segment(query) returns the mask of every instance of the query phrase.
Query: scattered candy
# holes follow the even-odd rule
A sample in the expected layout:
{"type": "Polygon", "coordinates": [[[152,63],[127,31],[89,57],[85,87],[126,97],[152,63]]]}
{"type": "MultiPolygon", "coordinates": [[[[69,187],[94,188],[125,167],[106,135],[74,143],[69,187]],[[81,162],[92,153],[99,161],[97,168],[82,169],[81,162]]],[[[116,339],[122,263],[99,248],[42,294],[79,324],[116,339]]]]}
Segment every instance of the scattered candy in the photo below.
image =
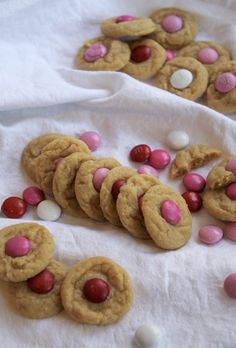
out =
{"type": "Polygon", "coordinates": [[[172,86],[173,87],[180,90],[187,88],[192,82],[193,80],[193,75],[189,70],[185,69],[178,69],[172,74],[170,78],[170,82],[172,86]]]}
{"type": "Polygon", "coordinates": [[[45,294],[49,292],[53,289],[54,285],[54,275],[50,272],[46,270],[44,270],[32,278],[28,279],[27,282],[28,287],[34,292],[40,294],[45,294]]]}
{"type": "Polygon", "coordinates": [[[215,82],[215,87],[218,92],[223,93],[227,93],[234,89],[236,86],[236,76],[233,74],[229,72],[225,72],[225,73],[220,74],[217,78],[215,82]]]}
{"type": "Polygon", "coordinates": [[[199,238],[203,243],[208,244],[214,244],[220,241],[223,237],[223,231],[219,226],[213,225],[204,225],[206,226],[202,226],[199,231],[199,238]]]}
{"type": "Polygon", "coordinates": [[[232,172],[232,173],[236,173],[236,158],[232,158],[234,159],[229,160],[226,165],[225,168],[226,170],[232,172]]]}
{"type": "Polygon", "coordinates": [[[198,192],[184,192],[182,195],[182,196],[185,200],[188,207],[191,212],[196,212],[200,210],[202,206],[202,199],[198,192]]]}
{"type": "Polygon", "coordinates": [[[232,200],[236,200],[236,183],[233,183],[229,185],[228,186],[225,190],[225,194],[232,200]]]}
{"type": "Polygon", "coordinates": [[[225,280],[224,283],[224,289],[228,296],[232,298],[236,299],[236,273],[231,273],[233,274],[228,275],[225,280]]]}
{"type": "Polygon", "coordinates": [[[186,189],[190,191],[199,192],[203,191],[204,188],[206,184],[206,179],[205,181],[204,177],[197,173],[190,172],[186,174],[185,174],[183,178],[183,183],[186,189]]]}
{"type": "Polygon", "coordinates": [[[132,49],[131,56],[131,60],[137,63],[140,63],[145,61],[149,59],[151,55],[151,48],[146,45],[139,45],[141,46],[136,46],[136,47],[132,49]]]}
{"type": "Polygon", "coordinates": [[[206,64],[211,64],[215,63],[218,59],[219,56],[217,51],[216,50],[212,48],[206,48],[208,47],[204,48],[203,48],[198,51],[197,58],[201,63],[206,64]]]}
{"type": "Polygon", "coordinates": [[[116,23],[126,22],[129,21],[133,21],[136,17],[129,15],[122,15],[116,18],[116,23]]]}
{"type": "Polygon", "coordinates": [[[135,335],[135,340],[137,344],[141,347],[152,347],[159,342],[160,338],[160,331],[157,327],[150,325],[142,325],[136,330],[135,335]]]}
{"type": "Polygon", "coordinates": [[[59,205],[58,205],[54,202],[50,200],[45,200],[41,202],[40,202],[37,207],[37,214],[40,219],[48,221],[56,221],[61,215],[61,209],[59,205]]]}
{"type": "Polygon", "coordinates": [[[102,44],[97,43],[95,44],[94,44],[85,51],[84,55],[84,59],[88,62],[93,62],[99,59],[104,57],[107,53],[107,47],[102,44]]]}
{"type": "Polygon", "coordinates": [[[93,131],[90,131],[86,132],[81,135],[80,135],[79,139],[85,142],[91,151],[95,151],[101,144],[101,137],[97,132],[93,131]]]}
{"type": "Polygon", "coordinates": [[[183,131],[179,130],[175,130],[177,131],[171,131],[167,136],[166,142],[169,147],[174,150],[180,150],[186,147],[189,143],[189,138],[188,134],[183,131]]]}
{"type": "Polygon", "coordinates": [[[93,177],[93,182],[94,188],[98,191],[100,191],[102,184],[104,180],[108,174],[110,170],[106,168],[100,168],[96,170],[93,177]]]}
{"type": "Polygon", "coordinates": [[[18,257],[24,256],[28,254],[32,249],[32,245],[29,239],[25,237],[21,236],[15,236],[11,238],[5,243],[5,251],[6,255],[13,257],[13,258],[18,257]]]}
{"type": "Polygon", "coordinates": [[[19,218],[25,214],[27,207],[26,203],[21,198],[12,196],[12,197],[7,198],[2,204],[1,209],[4,214],[9,218],[19,218]]]}
{"type": "Polygon", "coordinates": [[[149,165],[144,165],[140,166],[137,170],[137,172],[140,174],[144,174],[151,175],[158,178],[159,176],[158,171],[153,167],[149,165]]]}
{"type": "Polygon", "coordinates": [[[130,153],[130,157],[132,161],[137,162],[143,162],[147,160],[150,156],[151,152],[151,148],[148,145],[144,144],[140,144],[131,149],[130,153]]]}
{"type": "Polygon", "coordinates": [[[165,150],[161,149],[157,149],[152,151],[148,161],[148,164],[152,166],[157,169],[162,169],[166,167],[169,163],[171,159],[169,152],[165,150]]]}
{"type": "Polygon", "coordinates": [[[229,239],[233,241],[236,241],[236,223],[229,223],[227,224],[226,224],[223,230],[224,232],[224,236],[229,239]]]}
{"type": "Polygon", "coordinates": [[[23,191],[23,197],[24,201],[30,205],[35,206],[36,206],[42,201],[45,199],[45,195],[43,191],[39,188],[34,186],[31,186],[27,188],[23,191]]]}
{"type": "Polygon", "coordinates": [[[85,284],[83,289],[83,293],[86,299],[91,302],[96,303],[100,303],[105,301],[109,295],[110,291],[109,285],[102,279],[96,278],[92,278],[94,279],[87,280],[85,284]]]}
{"type": "Polygon", "coordinates": [[[170,50],[166,50],[166,61],[169,61],[174,59],[176,55],[176,53],[175,52],[170,50]]]}
{"type": "Polygon", "coordinates": [[[113,184],[112,188],[111,193],[114,199],[116,200],[120,192],[120,188],[124,185],[126,181],[121,179],[119,180],[118,180],[113,184]]]}
{"type": "Polygon", "coordinates": [[[170,200],[166,200],[160,204],[160,211],[161,215],[169,224],[174,225],[178,224],[181,219],[181,213],[180,209],[174,201],[170,200]]]}
{"type": "Polygon", "coordinates": [[[183,26],[183,21],[181,17],[174,15],[170,15],[165,17],[164,18],[161,24],[161,25],[164,30],[169,33],[173,33],[177,32],[181,30],[183,26]]]}

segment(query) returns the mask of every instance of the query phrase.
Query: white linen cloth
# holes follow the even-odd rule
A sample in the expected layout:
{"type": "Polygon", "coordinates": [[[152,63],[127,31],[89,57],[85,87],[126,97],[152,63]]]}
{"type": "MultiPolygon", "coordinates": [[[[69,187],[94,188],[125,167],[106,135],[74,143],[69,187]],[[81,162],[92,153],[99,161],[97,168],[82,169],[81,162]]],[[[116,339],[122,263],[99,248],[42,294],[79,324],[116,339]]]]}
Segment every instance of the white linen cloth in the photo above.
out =
{"type": "MultiPolygon", "coordinates": [[[[147,143],[153,148],[166,147],[165,141],[167,133],[174,129],[183,129],[190,135],[191,143],[205,143],[219,148],[228,153],[236,153],[236,126],[233,120],[200,104],[182,99],[120,73],[106,72],[95,73],[78,71],[73,68],[73,60],[77,50],[84,40],[99,35],[99,23],[103,18],[122,14],[149,15],[156,7],[176,6],[193,11],[198,17],[200,29],[199,38],[211,39],[228,47],[236,58],[235,24],[236,6],[234,1],[201,2],[197,1],[107,1],[54,1],[24,1],[20,6],[16,1],[0,2],[1,17],[0,24],[0,48],[1,56],[0,79],[1,96],[0,101],[0,184],[0,202],[12,195],[20,196],[25,187],[32,184],[20,169],[20,157],[25,144],[34,137],[45,132],[56,131],[73,135],[88,130],[97,130],[103,138],[103,145],[95,154],[99,156],[112,156],[125,165],[136,166],[128,161],[128,152],[136,143],[147,143]]],[[[122,230],[109,224],[77,219],[64,215],[56,222],[38,221],[34,208],[29,208],[27,214],[19,220],[8,219],[0,214],[0,227],[24,221],[37,221],[50,229],[55,239],[57,258],[68,268],[82,258],[100,255],[110,257],[128,271],[133,281],[134,293],[134,303],[129,313],[118,323],[105,327],[90,326],[77,324],[64,313],[47,320],[37,321],[25,319],[15,311],[12,299],[5,284],[1,282],[0,293],[0,333],[1,343],[5,348],[76,347],[126,348],[135,347],[133,336],[138,326],[145,323],[159,326],[163,332],[159,347],[172,348],[236,348],[235,322],[236,302],[226,296],[223,290],[223,282],[228,273],[236,272],[235,243],[225,240],[211,247],[199,243],[197,236],[199,227],[206,223],[218,223],[203,210],[193,215],[193,236],[186,246],[176,251],[162,251],[150,242],[134,239],[122,230]]],[[[167,177],[168,169],[159,172],[162,181],[183,192],[181,180],[170,182],[167,177]]],[[[212,164],[196,171],[206,175],[212,164]]]]}

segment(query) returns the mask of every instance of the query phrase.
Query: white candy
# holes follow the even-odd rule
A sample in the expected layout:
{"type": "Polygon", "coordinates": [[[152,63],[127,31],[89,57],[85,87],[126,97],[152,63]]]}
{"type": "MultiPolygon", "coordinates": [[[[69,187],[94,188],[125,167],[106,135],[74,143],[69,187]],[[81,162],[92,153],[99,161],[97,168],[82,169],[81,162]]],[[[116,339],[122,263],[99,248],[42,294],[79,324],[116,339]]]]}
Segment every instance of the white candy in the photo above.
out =
{"type": "Polygon", "coordinates": [[[155,344],[157,344],[160,339],[160,331],[157,327],[149,325],[142,325],[136,330],[135,335],[135,339],[137,344],[141,347],[151,347],[155,344]]]}
{"type": "Polygon", "coordinates": [[[180,89],[180,90],[184,89],[190,85],[192,83],[193,77],[192,73],[189,70],[185,69],[181,69],[177,70],[171,75],[170,82],[173,88],[180,89]]]}
{"type": "Polygon", "coordinates": [[[179,150],[185,148],[189,143],[189,138],[188,134],[183,131],[179,130],[175,130],[177,131],[171,131],[167,136],[166,142],[169,147],[174,150],[179,150]]]}
{"type": "Polygon", "coordinates": [[[50,200],[43,200],[45,201],[40,202],[37,207],[37,214],[40,219],[48,221],[56,221],[61,215],[61,208],[54,202],[50,200]]]}

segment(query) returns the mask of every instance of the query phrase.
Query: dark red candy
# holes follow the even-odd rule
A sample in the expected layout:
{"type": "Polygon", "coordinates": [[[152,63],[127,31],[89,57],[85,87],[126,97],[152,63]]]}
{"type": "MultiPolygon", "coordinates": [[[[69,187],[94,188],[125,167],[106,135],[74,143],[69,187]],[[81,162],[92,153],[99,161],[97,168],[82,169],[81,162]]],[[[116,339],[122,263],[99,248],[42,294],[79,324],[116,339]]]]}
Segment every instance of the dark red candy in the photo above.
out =
{"type": "Polygon", "coordinates": [[[122,186],[124,185],[126,181],[121,179],[116,181],[115,182],[112,187],[112,191],[111,192],[114,199],[116,200],[120,192],[121,185],[122,186]]]}
{"type": "Polygon", "coordinates": [[[86,299],[91,302],[96,303],[100,303],[105,301],[109,295],[110,290],[109,285],[103,280],[98,278],[94,278],[87,281],[86,282],[83,289],[83,293],[86,299]]]}
{"type": "Polygon", "coordinates": [[[132,161],[137,162],[143,162],[147,160],[150,156],[151,152],[151,148],[148,145],[144,144],[138,144],[140,145],[136,145],[130,152],[130,157],[132,161]]]}
{"type": "Polygon", "coordinates": [[[34,292],[40,294],[45,294],[49,292],[53,289],[54,285],[54,274],[46,270],[44,270],[32,278],[28,279],[27,282],[29,288],[34,292]]]}
{"type": "Polygon", "coordinates": [[[139,45],[141,46],[137,46],[132,50],[131,55],[131,60],[137,63],[143,62],[149,59],[151,55],[151,48],[149,46],[145,45],[139,45]]]}
{"type": "Polygon", "coordinates": [[[196,212],[200,210],[202,206],[202,199],[198,192],[184,192],[182,195],[182,196],[185,200],[187,204],[190,211],[192,212],[196,212]]]}
{"type": "Polygon", "coordinates": [[[4,214],[9,218],[19,218],[25,214],[27,208],[27,204],[21,198],[12,196],[12,197],[7,198],[2,204],[1,209],[4,214]]]}

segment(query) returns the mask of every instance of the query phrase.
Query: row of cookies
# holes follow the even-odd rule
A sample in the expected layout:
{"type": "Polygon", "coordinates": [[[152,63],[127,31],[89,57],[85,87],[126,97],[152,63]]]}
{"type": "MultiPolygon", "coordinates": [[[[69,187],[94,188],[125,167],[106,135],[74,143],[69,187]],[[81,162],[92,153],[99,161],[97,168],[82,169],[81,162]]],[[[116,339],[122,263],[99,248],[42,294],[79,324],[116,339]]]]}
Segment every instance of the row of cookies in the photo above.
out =
{"type": "Polygon", "coordinates": [[[46,134],[32,140],[25,148],[22,155],[22,164],[31,178],[35,178],[38,185],[48,194],[53,195],[58,204],[69,214],[79,217],[89,217],[97,221],[108,221],[117,226],[124,226],[133,236],[146,239],[152,238],[159,247],[166,249],[176,249],[184,245],[191,236],[191,215],[185,202],[181,195],[174,190],[160,183],[158,179],[149,175],[139,174],[133,169],[121,166],[119,162],[112,158],[93,158],[86,147],[81,146],[81,141],[67,136],[60,135],[55,140],[56,134],[46,134]]]}
{"type": "Polygon", "coordinates": [[[207,41],[192,41],[197,32],[197,24],[193,15],[185,11],[174,8],[166,8],[155,11],[150,18],[126,16],[113,17],[102,22],[101,29],[105,36],[87,41],[80,49],[76,58],[76,66],[83,70],[111,70],[124,72],[138,79],[146,80],[154,77],[153,83],[158,87],[185,98],[195,100],[203,96],[203,101],[209,106],[219,111],[230,113],[235,111],[236,107],[235,99],[236,89],[236,62],[231,60],[231,56],[227,49],[216,43],[207,41]],[[179,50],[177,53],[170,50],[179,50]]]}
{"type": "Polygon", "coordinates": [[[56,315],[64,309],[74,319],[80,323],[87,324],[107,325],[120,320],[128,311],[132,304],[133,293],[131,281],[126,271],[113,261],[105,257],[98,256],[82,260],[76,264],[66,273],[62,264],[53,258],[54,250],[54,243],[53,238],[49,231],[41,225],[34,223],[22,223],[6,227],[0,230],[0,279],[8,283],[17,310],[23,315],[32,319],[43,319],[56,315]]]}

